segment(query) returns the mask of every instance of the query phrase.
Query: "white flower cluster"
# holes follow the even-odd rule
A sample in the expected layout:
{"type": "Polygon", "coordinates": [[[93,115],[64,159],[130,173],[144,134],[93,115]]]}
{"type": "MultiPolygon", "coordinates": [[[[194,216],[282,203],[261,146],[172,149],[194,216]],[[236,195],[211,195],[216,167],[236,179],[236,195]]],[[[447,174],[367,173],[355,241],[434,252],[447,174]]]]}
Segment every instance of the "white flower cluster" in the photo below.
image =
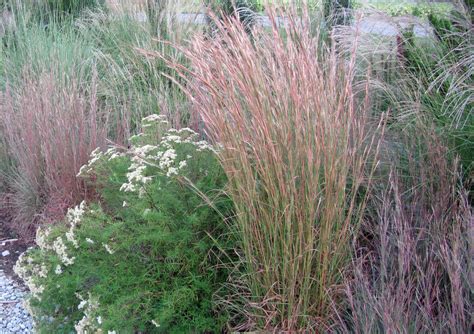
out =
{"type": "Polygon", "coordinates": [[[102,318],[96,315],[99,305],[98,300],[92,297],[90,293],[89,294],[88,299],[83,299],[79,293],[75,295],[81,300],[78,306],[78,310],[83,310],[84,316],[79,322],[75,324],[75,329],[78,334],[101,333],[100,325],[102,324],[102,318]]]}
{"type": "Polygon", "coordinates": [[[135,192],[139,184],[143,185],[151,181],[152,177],[145,176],[146,166],[135,162],[129,167],[129,172],[127,175],[128,183],[125,183],[121,186],[120,191],[129,192],[135,192]]]}
{"type": "Polygon", "coordinates": [[[197,140],[198,134],[193,130],[189,128],[183,128],[178,130],[176,129],[169,129],[166,134],[163,138],[161,144],[164,146],[169,148],[173,146],[173,144],[186,143],[196,146],[198,152],[208,150],[215,153],[217,152],[212,145],[207,142],[203,140],[199,141],[197,140]]]}
{"type": "Polygon", "coordinates": [[[37,284],[36,279],[38,277],[46,277],[47,273],[47,270],[44,264],[34,264],[32,258],[28,256],[27,252],[20,255],[14,267],[14,271],[25,283],[33,296],[39,300],[41,299],[41,295],[45,289],[44,286],[37,284]]]}
{"type": "Polygon", "coordinates": [[[95,163],[97,162],[104,156],[99,147],[97,148],[91,152],[90,157],[90,158],[87,164],[82,166],[79,171],[77,175],[77,177],[83,177],[90,173],[94,168],[95,163]]]}
{"type": "MultiPolygon", "coordinates": [[[[40,299],[40,294],[46,289],[42,285],[37,283],[39,278],[47,278],[48,273],[48,269],[44,263],[39,264],[35,263],[33,258],[28,252],[24,252],[18,259],[14,267],[15,273],[24,280],[30,291],[33,297],[40,299]]],[[[51,229],[48,227],[38,227],[35,241],[41,251],[52,251],[56,253],[61,261],[66,266],[74,264],[75,257],[70,257],[67,251],[67,247],[62,237],[58,237],[51,243],[49,240],[51,229]]],[[[68,210],[66,218],[70,224],[70,229],[65,233],[66,239],[74,245],[78,249],[78,243],[75,238],[74,231],[75,227],[80,221],[85,211],[85,202],[82,202],[80,205],[68,210]]],[[[61,265],[58,264],[54,270],[55,274],[60,275],[63,271],[61,265]]]]}
{"type": "MultiPolygon", "coordinates": [[[[14,267],[15,273],[24,280],[34,298],[40,299],[40,295],[44,290],[44,286],[37,284],[38,278],[47,278],[48,270],[44,263],[40,264],[36,264],[31,256],[26,252],[21,254],[14,267]]],[[[39,227],[36,233],[36,237],[35,241],[41,251],[52,251],[56,253],[64,266],[68,266],[74,263],[75,258],[68,255],[67,247],[62,237],[57,237],[51,244],[48,239],[51,231],[50,228],[39,227]]],[[[70,228],[65,234],[67,240],[73,244],[75,248],[79,247],[78,242],[75,238],[74,231],[75,227],[80,221],[85,211],[85,202],[82,202],[80,205],[68,210],[66,218],[70,224],[70,228]]],[[[55,274],[60,275],[63,271],[62,266],[58,264],[54,270],[55,274]]]]}
{"type": "Polygon", "coordinates": [[[87,164],[83,165],[78,172],[77,177],[85,177],[95,170],[96,166],[100,161],[104,160],[110,161],[117,158],[126,155],[123,153],[118,151],[116,147],[110,147],[106,152],[102,152],[99,147],[94,150],[90,153],[90,158],[87,164]]]}
{"type": "Polygon", "coordinates": [[[80,222],[83,215],[85,211],[85,201],[82,201],[79,206],[77,206],[74,208],[70,208],[67,213],[66,218],[70,225],[68,232],[66,232],[66,239],[73,244],[76,249],[80,247],[79,246],[77,239],[75,239],[74,231],[76,227],[80,222]]]}
{"type": "Polygon", "coordinates": [[[176,160],[177,156],[175,149],[170,148],[163,152],[159,152],[159,154],[155,157],[158,158],[159,163],[159,167],[163,170],[166,171],[166,175],[169,177],[173,175],[177,175],[178,173],[178,169],[172,166],[175,164],[175,158],[176,160]]]}
{"type": "Polygon", "coordinates": [[[42,278],[46,278],[48,273],[48,271],[45,265],[43,264],[42,263],[39,267],[39,270],[37,271],[37,275],[42,278]]]}
{"type": "Polygon", "coordinates": [[[168,126],[169,122],[166,119],[167,117],[163,115],[153,114],[143,118],[142,121],[142,126],[146,128],[157,124],[160,125],[164,126],[168,126]]]}
{"type": "Polygon", "coordinates": [[[147,164],[147,158],[152,155],[158,148],[157,146],[149,145],[145,145],[141,146],[133,147],[129,150],[129,153],[132,157],[132,163],[126,176],[128,181],[121,186],[120,191],[129,192],[137,192],[135,191],[144,192],[144,185],[148,183],[152,180],[152,177],[145,175],[147,164]]]}
{"type": "Polygon", "coordinates": [[[112,250],[108,244],[103,244],[103,245],[107,252],[111,255],[112,255],[116,252],[113,250],[112,250]]]}
{"type": "MultiPolygon", "coordinates": [[[[145,185],[151,181],[152,177],[146,175],[147,167],[158,167],[165,176],[170,177],[179,175],[181,171],[189,165],[186,159],[190,160],[193,156],[180,157],[176,149],[178,144],[189,144],[194,146],[197,152],[201,152],[207,150],[216,154],[216,150],[207,142],[197,140],[198,134],[190,128],[176,129],[168,129],[168,123],[163,115],[151,115],[143,119],[143,125],[145,128],[156,124],[160,128],[166,128],[160,142],[156,145],[138,145],[131,148],[128,153],[132,156],[132,163],[127,174],[127,182],[122,185],[120,190],[126,192],[135,192],[144,193],[145,185]]],[[[131,138],[131,140],[146,137],[147,134],[143,133],[131,138]]]]}
{"type": "Polygon", "coordinates": [[[53,245],[53,249],[56,253],[60,259],[62,263],[66,266],[72,265],[74,263],[75,257],[69,257],[67,252],[67,248],[62,238],[58,237],[54,240],[53,245]]]}
{"type": "Polygon", "coordinates": [[[47,240],[50,233],[50,228],[46,228],[39,226],[36,232],[36,237],[35,241],[39,248],[43,250],[48,250],[52,249],[51,245],[49,244],[47,240]]]}

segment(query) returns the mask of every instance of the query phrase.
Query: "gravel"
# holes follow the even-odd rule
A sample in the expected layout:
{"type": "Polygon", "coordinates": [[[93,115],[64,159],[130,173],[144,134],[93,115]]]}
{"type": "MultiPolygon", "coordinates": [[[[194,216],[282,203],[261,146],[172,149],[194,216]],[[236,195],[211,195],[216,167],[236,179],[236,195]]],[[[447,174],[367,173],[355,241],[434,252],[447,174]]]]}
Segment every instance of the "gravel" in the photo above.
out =
{"type": "Polygon", "coordinates": [[[17,333],[23,334],[28,333],[33,333],[33,322],[31,317],[23,305],[23,301],[26,294],[26,289],[11,279],[6,276],[2,269],[0,271],[0,333],[4,334],[17,333]]]}

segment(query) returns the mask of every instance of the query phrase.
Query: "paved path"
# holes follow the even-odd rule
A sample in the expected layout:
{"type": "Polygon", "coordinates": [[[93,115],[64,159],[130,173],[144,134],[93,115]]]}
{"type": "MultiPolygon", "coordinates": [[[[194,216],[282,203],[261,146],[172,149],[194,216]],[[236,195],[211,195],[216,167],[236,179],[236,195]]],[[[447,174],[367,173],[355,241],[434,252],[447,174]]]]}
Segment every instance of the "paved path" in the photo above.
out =
{"type": "MultiPolygon", "coordinates": [[[[373,15],[371,16],[367,16],[358,22],[360,32],[365,33],[372,33],[387,36],[396,36],[399,31],[399,27],[406,27],[413,23],[415,36],[426,37],[432,35],[432,30],[427,23],[419,19],[403,17],[399,18],[383,17],[379,15],[373,15]]],[[[202,13],[178,13],[178,19],[184,23],[191,23],[199,25],[203,25],[207,23],[206,15],[202,13]]],[[[8,24],[11,24],[11,15],[7,12],[0,13],[0,36],[3,35],[5,29],[8,24]]],[[[257,23],[267,28],[271,26],[271,22],[268,16],[260,15],[257,18],[257,23]]],[[[136,13],[136,18],[141,22],[147,21],[146,15],[144,12],[136,13]]],[[[277,17],[276,20],[278,25],[283,25],[288,21],[283,17],[277,17]]]]}
{"type": "MultiPolygon", "coordinates": [[[[432,35],[432,30],[428,23],[418,18],[406,17],[399,17],[395,18],[387,16],[385,17],[378,14],[376,15],[367,15],[357,22],[360,33],[369,33],[393,37],[399,34],[399,28],[406,28],[412,24],[413,26],[415,36],[422,37],[428,37],[432,35]]],[[[206,15],[202,13],[180,13],[177,18],[184,23],[190,23],[200,25],[207,24],[206,15]]],[[[260,15],[257,18],[257,23],[267,28],[271,26],[271,22],[268,16],[260,15]]],[[[276,20],[278,25],[284,25],[288,20],[283,17],[277,17],[276,20]]],[[[146,13],[137,13],[137,19],[142,22],[146,21],[146,13]]]]}

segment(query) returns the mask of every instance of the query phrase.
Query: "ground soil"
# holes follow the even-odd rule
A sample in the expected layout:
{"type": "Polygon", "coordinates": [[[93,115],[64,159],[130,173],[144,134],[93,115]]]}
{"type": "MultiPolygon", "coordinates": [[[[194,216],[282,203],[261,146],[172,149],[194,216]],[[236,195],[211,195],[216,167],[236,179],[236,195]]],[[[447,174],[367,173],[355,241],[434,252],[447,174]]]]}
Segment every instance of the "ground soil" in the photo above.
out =
{"type": "Polygon", "coordinates": [[[31,241],[27,242],[15,235],[12,231],[8,229],[7,218],[0,216],[0,270],[3,270],[6,275],[16,281],[22,283],[18,276],[13,272],[13,268],[17,259],[28,247],[32,246],[31,241]],[[6,251],[9,251],[9,255],[3,256],[2,253],[6,251]]]}

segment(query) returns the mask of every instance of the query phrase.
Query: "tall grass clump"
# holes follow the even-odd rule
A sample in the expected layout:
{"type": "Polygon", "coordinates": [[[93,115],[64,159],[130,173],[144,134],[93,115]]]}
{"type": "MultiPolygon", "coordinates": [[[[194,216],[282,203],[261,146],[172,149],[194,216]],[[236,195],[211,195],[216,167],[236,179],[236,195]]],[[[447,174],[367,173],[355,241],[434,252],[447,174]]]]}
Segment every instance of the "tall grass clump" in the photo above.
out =
{"type": "Polygon", "coordinates": [[[352,0],[324,0],[322,4],[323,9],[323,13],[326,20],[326,23],[330,26],[348,24],[350,19],[350,10],[352,7],[352,0]]]}
{"type": "Polygon", "coordinates": [[[15,86],[15,90],[8,89],[0,111],[0,120],[2,135],[5,139],[9,155],[13,162],[13,173],[7,177],[8,189],[11,194],[10,206],[16,227],[23,236],[31,235],[33,225],[38,222],[60,217],[69,206],[85,196],[85,189],[83,183],[75,177],[80,168],[87,161],[91,151],[104,143],[106,133],[105,122],[97,110],[96,92],[93,84],[89,87],[85,87],[73,79],[69,81],[67,87],[57,80],[57,74],[45,72],[39,75],[25,68],[22,84],[15,86]]]}
{"type": "Polygon", "coordinates": [[[104,6],[106,0],[36,0],[32,1],[10,0],[3,0],[0,4],[0,6],[11,10],[17,15],[21,16],[27,14],[30,19],[47,24],[55,20],[60,21],[68,21],[69,19],[78,17],[86,10],[99,8],[104,6]]]}
{"type": "Polygon", "coordinates": [[[400,69],[401,80],[394,85],[395,96],[395,107],[400,124],[405,124],[411,126],[421,119],[425,119],[436,125],[439,136],[443,137],[449,147],[459,155],[464,169],[472,172],[474,159],[473,152],[474,117],[472,112],[474,103],[474,76],[473,49],[474,45],[472,11],[468,6],[459,1],[451,13],[446,17],[431,14],[428,18],[435,34],[429,43],[415,37],[412,31],[404,31],[401,36],[400,69]]]}
{"type": "Polygon", "coordinates": [[[169,79],[164,75],[179,79],[176,73],[168,68],[162,60],[145,55],[139,50],[152,50],[162,53],[180,63],[185,63],[185,59],[170,43],[183,45],[185,41],[196,28],[189,23],[177,21],[177,14],[179,9],[185,8],[174,2],[158,3],[135,9],[124,8],[122,13],[113,15],[104,11],[89,12],[76,23],[82,38],[91,42],[94,48],[94,58],[96,62],[100,78],[98,93],[101,100],[101,104],[112,110],[110,136],[120,141],[126,141],[131,133],[135,133],[140,124],[141,118],[159,111],[168,115],[175,125],[186,126],[189,118],[187,104],[185,97],[173,80],[169,79]],[[153,18],[144,22],[137,20],[135,16],[140,9],[148,10],[148,16],[153,15],[153,18]]]}
{"type": "Polygon", "coordinates": [[[81,165],[85,163],[91,151],[105,140],[106,115],[99,115],[97,92],[97,77],[95,73],[91,45],[77,35],[71,23],[51,21],[47,29],[40,23],[28,20],[26,12],[16,17],[16,27],[3,37],[3,47],[1,55],[1,85],[4,92],[0,110],[1,134],[12,165],[6,177],[7,189],[11,196],[9,205],[15,226],[23,236],[32,236],[31,226],[41,220],[46,220],[64,213],[64,210],[84,195],[84,190],[79,181],[74,178],[81,165]]]}
{"type": "MultiPolygon", "coordinates": [[[[472,309],[472,201],[469,189],[472,185],[472,64],[472,22],[463,7],[459,7],[449,17],[438,17],[432,14],[428,17],[433,28],[433,36],[422,38],[416,36],[411,28],[401,32],[396,39],[385,41],[368,36],[364,51],[358,56],[373,69],[377,66],[382,74],[376,84],[380,94],[373,100],[379,109],[390,109],[391,116],[388,124],[383,162],[376,189],[368,204],[369,208],[354,249],[354,260],[346,289],[350,307],[348,313],[341,316],[344,321],[341,331],[361,333],[411,332],[464,333],[469,331],[472,309]]],[[[340,34],[340,42],[352,45],[353,41],[340,34]]]]}
{"type": "Polygon", "coordinates": [[[347,282],[347,292],[350,303],[350,322],[345,329],[357,333],[385,333],[389,332],[406,333],[466,333],[471,330],[472,318],[472,294],[473,218],[467,192],[463,190],[458,161],[449,159],[450,152],[433,131],[420,126],[414,139],[399,143],[404,149],[392,155],[391,169],[385,186],[380,188],[376,196],[372,197],[370,205],[374,210],[369,219],[364,223],[356,246],[353,275],[347,282]]]}
{"type": "Polygon", "coordinates": [[[336,53],[309,32],[309,22],[290,17],[286,25],[278,26],[274,14],[270,13],[271,33],[255,30],[249,35],[245,27],[235,19],[217,22],[218,33],[214,39],[199,36],[194,38],[190,48],[185,51],[193,69],[188,72],[178,65],[188,79],[187,88],[194,103],[193,107],[201,118],[207,135],[222,146],[220,159],[229,180],[228,192],[235,204],[237,226],[242,249],[242,259],[245,271],[235,284],[240,291],[227,302],[231,305],[241,304],[233,310],[244,317],[235,327],[273,330],[277,331],[326,330],[331,322],[333,303],[340,299],[339,288],[343,273],[350,262],[350,242],[361,221],[374,165],[373,149],[378,145],[372,134],[365,93],[353,90],[353,62],[338,58],[336,53]]]}
{"type": "Polygon", "coordinates": [[[76,30],[72,21],[61,24],[54,20],[46,27],[42,24],[28,20],[28,12],[20,12],[15,18],[15,28],[8,31],[2,39],[0,70],[2,74],[0,78],[1,87],[4,91],[7,85],[13,86],[20,85],[25,75],[25,68],[28,67],[30,75],[37,76],[42,72],[53,72],[64,75],[58,78],[67,80],[71,78],[73,74],[82,81],[89,81],[92,76],[93,60],[91,56],[93,52],[93,45],[77,34],[76,30]]]}

